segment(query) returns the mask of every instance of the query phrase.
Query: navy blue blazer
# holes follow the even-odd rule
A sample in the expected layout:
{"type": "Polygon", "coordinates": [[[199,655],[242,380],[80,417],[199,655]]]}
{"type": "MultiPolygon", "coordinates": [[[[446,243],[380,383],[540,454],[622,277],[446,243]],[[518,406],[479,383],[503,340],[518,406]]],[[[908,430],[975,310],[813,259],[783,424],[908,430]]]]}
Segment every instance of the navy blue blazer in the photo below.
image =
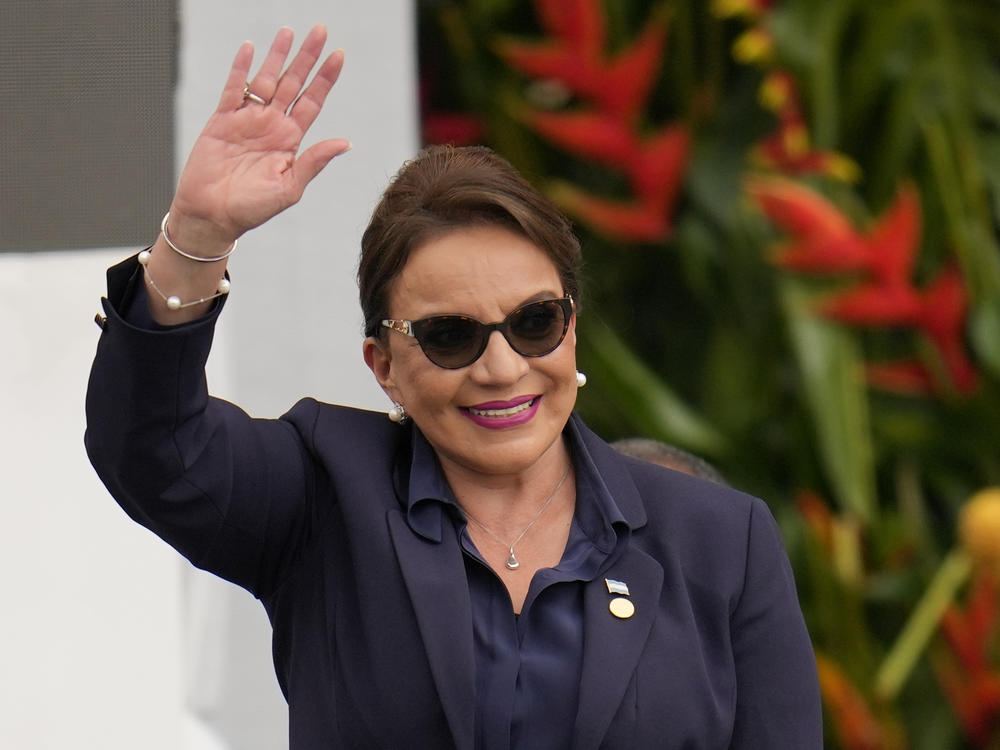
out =
{"type": "MultiPolygon", "coordinates": [[[[243,586],[262,601],[273,625],[273,663],[289,707],[290,747],[296,750],[327,748],[474,748],[475,683],[471,604],[460,545],[451,526],[425,537],[411,529],[404,514],[412,432],[375,413],[302,400],[280,420],[252,419],[234,405],[208,396],[204,372],[218,310],[197,323],[157,332],[134,328],[117,314],[136,264],[132,259],[109,270],[109,297],[87,396],[87,452],[102,480],[127,514],[167,541],[193,564],[243,586]]],[[[819,693],[812,650],[797,602],[792,574],[774,520],[763,502],[738,492],[618,454],[574,417],[588,454],[633,530],[628,548],[599,579],[584,585],[584,656],[573,748],[820,748],[822,740],[819,693]],[[627,582],[636,614],[624,620],[611,615],[605,577],[627,582]]]]}

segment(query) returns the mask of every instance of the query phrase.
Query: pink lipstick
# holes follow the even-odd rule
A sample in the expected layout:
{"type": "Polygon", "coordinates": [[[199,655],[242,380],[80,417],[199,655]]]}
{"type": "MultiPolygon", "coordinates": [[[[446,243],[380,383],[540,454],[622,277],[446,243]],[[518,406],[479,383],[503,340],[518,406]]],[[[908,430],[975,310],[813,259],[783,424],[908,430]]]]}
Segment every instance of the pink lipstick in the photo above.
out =
{"type": "Polygon", "coordinates": [[[541,399],[540,395],[529,395],[515,398],[509,401],[496,401],[486,402],[469,407],[463,407],[462,412],[476,424],[491,429],[502,429],[523,424],[531,420],[537,411],[541,399]]]}

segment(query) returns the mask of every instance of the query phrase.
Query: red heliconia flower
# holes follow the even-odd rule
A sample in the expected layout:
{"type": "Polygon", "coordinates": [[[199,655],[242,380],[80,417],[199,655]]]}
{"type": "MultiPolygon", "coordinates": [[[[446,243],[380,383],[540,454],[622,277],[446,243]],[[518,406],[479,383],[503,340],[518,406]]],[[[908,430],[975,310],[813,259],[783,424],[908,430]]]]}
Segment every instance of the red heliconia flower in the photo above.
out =
{"type": "Polygon", "coordinates": [[[672,210],[690,155],[690,133],[686,126],[678,124],[667,126],[641,141],[637,137],[632,129],[623,124],[620,119],[586,110],[554,113],[530,110],[522,113],[521,117],[532,130],[569,153],[624,170],[632,190],[642,205],[668,213],[672,210]]]}
{"type": "Polygon", "coordinates": [[[977,747],[987,747],[1000,720],[1000,675],[989,660],[998,623],[998,608],[996,582],[981,570],[975,577],[965,610],[953,605],[945,612],[940,625],[943,638],[956,660],[951,665],[940,662],[936,665],[939,680],[966,734],[977,747]]]}
{"type": "Polygon", "coordinates": [[[639,38],[612,59],[604,50],[603,14],[599,22],[591,20],[579,22],[567,19],[570,6],[587,7],[586,15],[603,12],[596,0],[566,0],[567,9],[558,8],[554,1],[539,2],[537,7],[544,25],[556,38],[542,43],[503,38],[496,45],[497,54],[511,67],[530,77],[557,79],[578,97],[593,102],[600,111],[631,121],[644,108],[656,77],[666,41],[667,21],[664,12],[654,12],[639,38]]]}
{"type": "Polygon", "coordinates": [[[424,144],[449,144],[461,146],[482,142],[486,133],[486,127],[482,118],[472,113],[456,111],[444,111],[433,109],[431,103],[434,77],[428,75],[421,78],[419,89],[421,119],[421,133],[424,144]]]}
{"type": "Polygon", "coordinates": [[[926,367],[921,363],[915,360],[905,360],[901,361],[874,363],[866,365],[866,377],[869,384],[873,387],[886,391],[915,396],[925,396],[934,393],[934,381],[926,367]]]}
{"type": "Polygon", "coordinates": [[[991,742],[997,722],[997,710],[1000,705],[1000,677],[992,673],[980,673],[972,677],[954,666],[938,660],[935,671],[941,687],[965,734],[971,742],[973,747],[986,749],[992,747],[991,742]]]}
{"type": "Polygon", "coordinates": [[[691,148],[691,133],[686,125],[674,124],[665,127],[643,141],[639,149],[631,154],[626,169],[632,189],[642,202],[652,207],[658,208],[666,214],[671,214],[689,161],[691,148]]]}
{"type": "Polygon", "coordinates": [[[797,271],[819,273],[864,271],[868,262],[866,243],[845,216],[827,199],[798,182],[783,177],[756,177],[747,182],[747,191],[774,224],[788,233],[790,238],[775,255],[774,262],[781,267],[797,271]]]}
{"type": "Polygon", "coordinates": [[[912,184],[905,184],[899,189],[892,205],[878,221],[871,232],[867,243],[870,256],[870,272],[878,282],[886,285],[909,284],[920,237],[920,202],[918,192],[912,184]]]}
{"type": "Polygon", "coordinates": [[[530,128],[550,142],[571,153],[605,164],[616,166],[629,163],[639,150],[639,144],[634,132],[619,119],[602,113],[586,110],[567,112],[543,112],[532,110],[521,112],[521,117],[530,128]]]}
{"type": "Polygon", "coordinates": [[[990,651],[991,635],[1000,618],[996,587],[988,575],[981,571],[976,574],[964,611],[956,606],[950,607],[942,617],[941,626],[942,633],[948,645],[964,669],[970,672],[989,671],[990,665],[987,656],[990,651]]]}
{"type": "Polygon", "coordinates": [[[824,704],[837,734],[840,746],[848,750],[882,750],[887,747],[885,734],[876,719],[869,703],[836,662],[820,653],[816,653],[816,658],[819,683],[824,704]]]}
{"type": "Polygon", "coordinates": [[[850,324],[872,326],[915,325],[918,321],[921,310],[921,302],[918,294],[912,287],[902,284],[885,285],[878,283],[868,283],[852,287],[829,298],[820,304],[820,310],[826,317],[850,324]]]}
{"type": "Polygon", "coordinates": [[[633,242],[653,242],[665,239],[669,234],[671,227],[668,214],[660,209],[636,201],[626,202],[609,200],[591,195],[567,183],[560,183],[550,189],[549,193],[556,204],[585,224],[606,236],[633,242]]]}
{"type": "Polygon", "coordinates": [[[583,57],[560,42],[525,42],[513,39],[502,39],[495,44],[497,54],[512,68],[527,76],[534,78],[558,80],[576,95],[586,98],[592,97],[601,84],[599,71],[595,62],[583,57]]]}
{"type": "Polygon", "coordinates": [[[795,79],[785,70],[777,69],[768,74],[761,86],[759,98],[764,106],[778,115],[778,127],[776,131],[756,144],[751,152],[752,158],[763,167],[777,171],[789,176],[809,174],[823,174],[845,182],[857,181],[861,171],[855,162],[842,154],[812,148],[806,121],[801,109],[795,79]]]}
{"type": "Polygon", "coordinates": [[[795,505],[807,526],[819,542],[826,553],[832,558],[834,551],[834,545],[835,525],[833,515],[828,505],[819,494],[813,491],[803,489],[796,492],[795,497],[795,505]]]}
{"type": "Polygon", "coordinates": [[[633,131],[616,118],[586,111],[555,113],[531,111],[521,115],[523,120],[537,133],[568,152],[623,170],[628,178],[630,187],[637,200],[626,203],[603,200],[579,191],[568,191],[564,186],[559,193],[565,208],[583,223],[598,229],[607,236],[630,240],[651,241],[664,238],[669,230],[669,218],[680,189],[690,152],[690,132],[684,125],[669,125],[640,142],[633,131]]]}
{"type": "Polygon", "coordinates": [[[808,174],[823,174],[848,183],[857,180],[861,171],[855,162],[842,154],[812,148],[806,122],[801,110],[795,79],[786,71],[778,69],[768,74],[760,88],[760,100],[764,106],[777,114],[779,122],[777,130],[757,143],[751,152],[752,158],[761,165],[789,176],[808,174]]]}
{"type": "Polygon", "coordinates": [[[424,115],[422,123],[423,142],[427,144],[451,144],[457,146],[463,146],[482,142],[485,135],[485,127],[482,119],[477,116],[464,113],[432,112],[424,115]]]}
{"type": "Polygon", "coordinates": [[[650,242],[664,239],[670,231],[670,216],[690,154],[690,133],[684,125],[668,125],[646,136],[637,126],[638,116],[645,108],[660,67],[668,28],[665,6],[657,6],[639,37],[613,57],[606,50],[604,7],[596,0],[536,0],[536,10],[542,26],[553,38],[541,44],[508,39],[499,41],[496,52],[512,67],[533,78],[556,78],[584,104],[572,112],[515,111],[515,115],[537,134],[567,152],[624,172],[634,199],[621,201],[600,198],[568,185],[559,186],[552,194],[564,209],[585,224],[610,237],[632,241],[650,242]]]}
{"type": "Polygon", "coordinates": [[[860,175],[860,169],[854,161],[840,153],[810,148],[804,125],[784,122],[776,132],[757,143],[751,151],[751,158],[763,168],[773,170],[791,176],[815,174],[825,175],[844,182],[856,182],[860,175]]]}
{"type": "MultiPolygon", "coordinates": [[[[956,268],[948,267],[937,276],[922,293],[903,283],[882,284],[878,282],[857,286],[826,301],[821,308],[825,315],[843,322],[859,325],[902,325],[916,327],[923,331],[939,354],[949,383],[959,394],[967,395],[978,389],[979,377],[967,354],[963,336],[967,309],[967,301],[963,281],[956,268]]],[[[913,362],[872,365],[868,371],[869,382],[884,389],[912,393],[926,393],[934,391],[935,379],[924,364],[913,362]]]]}
{"type": "MultiPolygon", "coordinates": [[[[945,376],[958,394],[969,394],[978,387],[978,375],[967,355],[963,336],[968,302],[961,277],[953,267],[945,270],[923,291],[916,288],[911,278],[920,238],[920,197],[914,185],[902,185],[892,204],[866,234],[860,234],[832,203],[803,184],[781,177],[758,177],[748,182],[747,190],[774,224],[790,235],[773,260],[785,269],[822,274],[839,273],[863,274],[865,279],[837,292],[818,305],[822,315],[848,324],[867,326],[904,326],[923,330],[941,356],[945,376]]],[[[935,382],[941,384],[941,374],[936,379],[926,365],[907,362],[872,365],[868,371],[869,382],[877,387],[908,393],[930,393],[935,382]]]]}
{"type": "Polygon", "coordinates": [[[603,84],[593,97],[598,108],[616,115],[627,121],[633,121],[646,105],[661,63],[667,36],[666,17],[661,13],[654,13],[639,38],[608,63],[603,84]]]}
{"type": "MultiPolygon", "coordinates": [[[[860,234],[836,206],[818,193],[797,181],[780,177],[757,177],[748,183],[748,191],[772,222],[785,230],[792,237],[775,260],[777,264],[789,269],[819,273],[853,272],[864,271],[871,279],[870,288],[858,290],[856,302],[888,312],[893,305],[898,305],[900,320],[913,316],[914,295],[905,290],[910,287],[910,274],[919,239],[919,198],[911,185],[900,190],[892,206],[876,223],[869,234],[860,234]],[[877,288],[884,288],[885,301],[874,299],[877,288]]],[[[879,322],[884,322],[884,315],[879,313],[879,322]]],[[[856,308],[852,301],[847,307],[856,308]]]]}
{"type": "Polygon", "coordinates": [[[953,384],[960,394],[968,394],[976,390],[979,380],[976,370],[968,358],[964,341],[964,333],[968,302],[963,278],[955,267],[948,266],[929,285],[923,294],[923,301],[918,323],[939,352],[953,384]]]}
{"type": "Polygon", "coordinates": [[[604,13],[598,0],[535,0],[535,12],[542,26],[548,34],[558,39],[575,52],[583,56],[596,59],[604,51],[606,30],[604,13]]]}

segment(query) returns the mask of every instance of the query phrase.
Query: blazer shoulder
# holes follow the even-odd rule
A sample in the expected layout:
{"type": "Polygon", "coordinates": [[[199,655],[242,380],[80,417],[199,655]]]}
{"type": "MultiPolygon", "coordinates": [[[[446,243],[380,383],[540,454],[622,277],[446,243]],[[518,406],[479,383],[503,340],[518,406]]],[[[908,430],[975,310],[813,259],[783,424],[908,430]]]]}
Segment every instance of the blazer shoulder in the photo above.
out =
{"type": "Polygon", "coordinates": [[[332,469],[340,468],[350,473],[391,469],[402,449],[410,444],[412,426],[393,423],[381,412],[327,403],[308,397],[298,401],[281,419],[294,427],[311,453],[332,469]]]}
{"type": "Polygon", "coordinates": [[[358,440],[370,437],[384,437],[403,432],[406,428],[392,422],[387,418],[386,413],[323,402],[311,397],[304,397],[295,403],[281,418],[293,424],[304,435],[327,430],[359,430],[358,440]]]}
{"type": "Polygon", "coordinates": [[[647,512],[651,517],[666,514],[676,519],[683,519],[695,523],[748,523],[750,515],[758,505],[767,507],[762,500],[735,488],[638,459],[622,457],[643,499],[647,512]]]}
{"type": "Polygon", "coordinates": [[[767,512],[765,503],[757,498],[725,485],[696,477],[620,453],[589,429],[579,417],[574,416],[574,424],[596,467],[627,518],[648,522],[654,534],[701,533],[721,528],[746,531],[755,507],[759,505],[767,512]]]}
{"type": "Polygon", "coordinates": [[[768,556],[784,557],[784,548],[772,514],[766,504],[760,499],[735,489],[634,459],[624,459],[633,477],[648,519],[647,525],[636,532],[636,542],[660,561],[672,560],[684,570],[689,583],[699,582],[725,592],[734,602],[742,590],[752,547],[766,548],[768,556]]]}

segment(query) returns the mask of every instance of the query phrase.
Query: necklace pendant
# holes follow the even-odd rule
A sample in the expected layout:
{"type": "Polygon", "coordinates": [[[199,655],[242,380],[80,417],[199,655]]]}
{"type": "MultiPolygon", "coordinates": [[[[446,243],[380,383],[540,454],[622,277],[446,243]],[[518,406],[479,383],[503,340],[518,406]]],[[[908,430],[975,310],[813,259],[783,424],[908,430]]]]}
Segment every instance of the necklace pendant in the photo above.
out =
{"type": "Polygon", "coordinates": [[[520,564],[512,550],[511,550],[505,564],[506,567],[511,570],[516,570],[519,568],[520,564]]]}

